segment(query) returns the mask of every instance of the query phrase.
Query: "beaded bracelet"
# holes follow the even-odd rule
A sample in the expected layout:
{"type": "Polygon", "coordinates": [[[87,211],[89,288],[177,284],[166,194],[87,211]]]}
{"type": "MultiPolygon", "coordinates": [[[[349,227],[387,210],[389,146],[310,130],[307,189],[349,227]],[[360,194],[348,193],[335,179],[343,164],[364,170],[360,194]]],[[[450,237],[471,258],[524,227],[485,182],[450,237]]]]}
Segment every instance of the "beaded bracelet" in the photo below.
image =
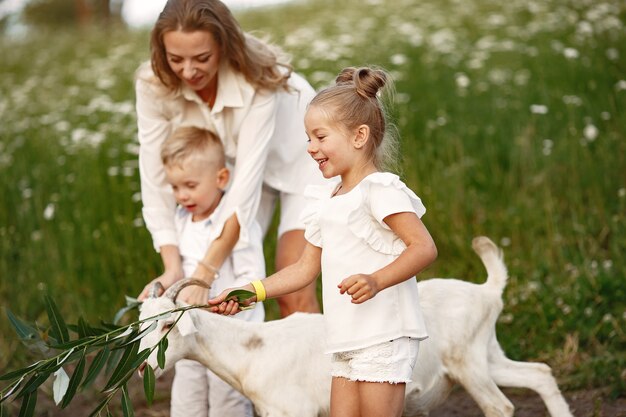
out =
{"type": "Polygon", "coordinates": [[[214,273],[214,279],[218,279],[219,277],[219,270],[213,266],[207,263],[202,260],[199,260],[198,263],[204,267],[206,269],[214,273]]]}

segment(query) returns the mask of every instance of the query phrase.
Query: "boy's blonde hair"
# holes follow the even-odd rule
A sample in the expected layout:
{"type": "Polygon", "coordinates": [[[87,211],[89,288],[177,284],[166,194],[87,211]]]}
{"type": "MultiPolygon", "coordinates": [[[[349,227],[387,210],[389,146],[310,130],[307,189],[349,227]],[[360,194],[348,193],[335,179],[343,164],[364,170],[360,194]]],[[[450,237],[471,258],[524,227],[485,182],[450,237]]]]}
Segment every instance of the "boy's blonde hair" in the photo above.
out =
{"type": "Polygon", "coordinates": [[[215,163],[217,168],[225,167],[225,158],[223,144],[214,132],[204,129],[191,126],[177,128],[163,143],[161,149],[161,159],[164,166],[182,166],[192,157],[208,163],[215,163]]]}

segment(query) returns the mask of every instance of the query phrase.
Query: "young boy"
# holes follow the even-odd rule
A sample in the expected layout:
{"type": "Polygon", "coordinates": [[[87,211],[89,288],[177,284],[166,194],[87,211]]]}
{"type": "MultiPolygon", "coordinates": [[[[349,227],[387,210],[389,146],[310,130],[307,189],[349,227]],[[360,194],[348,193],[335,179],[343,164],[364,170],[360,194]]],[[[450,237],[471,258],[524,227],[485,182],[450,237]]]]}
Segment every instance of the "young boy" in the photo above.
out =
{"type": "MultiPolygon", "coordinates": [[[[176,130],[162,145],[161,154],[167,181],[171,186],[178,205],[175,215],[175,222],[185,278],[190,277],[206,253],[211,242],[212,220],[220,211],[220,204],[229,180],[229,171],[225,164],[224,148],[218,137],[210,131],[194,127],[183,127],[176,130]]],[[[202,417],[232,417],[253,416],[253,407],[247,399],[198,362],[187,360],[176,362],[171,402],[171,417],[195,416],[202,417]]],[[[262,245],[262,232],[259,224],[254,224],[248,231],[248,245],[244,248],[236,247],[216,274],[210,293],[211,298],[226,288],[243,285],[266,275],[262,245]]],[[[264,308],[260,304],[257,308],[240,313],[235,317],[249,321],[264,321],[264,308]]]]}

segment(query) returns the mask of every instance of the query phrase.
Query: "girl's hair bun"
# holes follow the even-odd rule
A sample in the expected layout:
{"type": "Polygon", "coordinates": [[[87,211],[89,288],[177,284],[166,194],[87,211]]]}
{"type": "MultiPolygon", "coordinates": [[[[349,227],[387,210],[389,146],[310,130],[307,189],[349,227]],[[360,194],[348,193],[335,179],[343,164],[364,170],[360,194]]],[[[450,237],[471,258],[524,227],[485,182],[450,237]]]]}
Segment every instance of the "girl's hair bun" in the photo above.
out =
{"type": "Polygon", "coordinates": [[[379,90],[385,86],[387,79],[385,72],[381,70],[364,67],[357,68],[355,67],[349,67],[342,70],[335,80],[337,85],[353,84],[358,95],[364,98],[375,98],[379,90]]]}

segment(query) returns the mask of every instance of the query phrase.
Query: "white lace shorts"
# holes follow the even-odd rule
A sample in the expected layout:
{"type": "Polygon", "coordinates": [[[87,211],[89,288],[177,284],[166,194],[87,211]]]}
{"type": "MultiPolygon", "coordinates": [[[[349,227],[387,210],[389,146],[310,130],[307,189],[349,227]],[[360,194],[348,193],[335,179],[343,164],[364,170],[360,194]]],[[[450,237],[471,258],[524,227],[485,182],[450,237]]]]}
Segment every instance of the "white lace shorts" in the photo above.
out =
{"type": "Polygon", "coordinates": [[[403,383],[411,382],[411,378],[419,350],[419,340],[407,337],[404,337],[357,350],[333,353],[332,358],[332,366],[331,373],[333,377],[342,377],[353,381],[376,382],[403,383]]]}

